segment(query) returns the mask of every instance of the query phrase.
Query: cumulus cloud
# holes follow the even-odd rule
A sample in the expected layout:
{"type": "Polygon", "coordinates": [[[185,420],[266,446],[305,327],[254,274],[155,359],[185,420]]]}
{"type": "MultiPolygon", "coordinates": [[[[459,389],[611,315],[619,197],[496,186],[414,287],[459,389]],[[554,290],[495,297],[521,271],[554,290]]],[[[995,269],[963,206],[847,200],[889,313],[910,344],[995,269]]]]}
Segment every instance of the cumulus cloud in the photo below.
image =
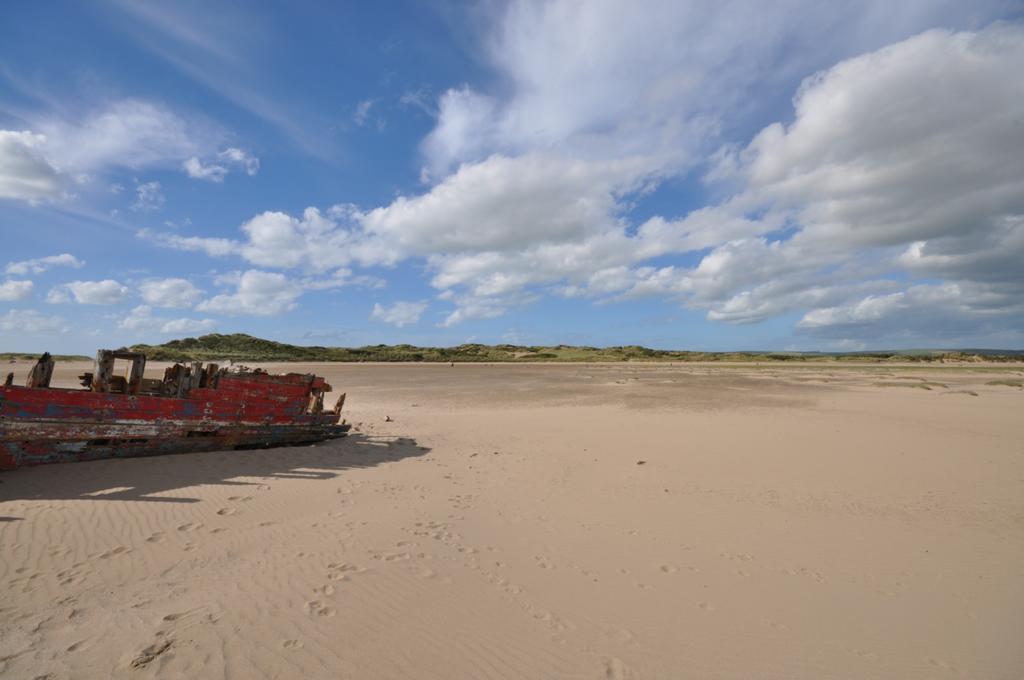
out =
{"type": "MultiPolygon", "coordinates": [[[[1021,27],[996,25],[979,32],[932,31],[843,62],[804,81],[794,98],[795,122],[768,126],[746,147],[722,150],[708,181],[740,188],[728,201],[694,211],[682,219],[650,218],[631,237],[609,228],[602,239],[618,256],[590,258],[580,272],[564,265],[593,248],[592,237],[570,239],[558,249],[564,255],[546,277],[537,246],[527,246],[519,259],[514,252],[487,252],[469,256],[433,255],[437,286],[471,284],[479,295],[567,277],[569,294],[665,294],[709,311],[711,320],[751,322],[810,305],[831,304],[846,295],[893,288],[892,281],[849,281],[884,270],[868,254],[915,241],[900,261],[917,272],[950,275],[977,260],[974,276],[992,276],[994,270],[1019,281],[1020,222],[1012,216],[1024,213],[1024,148],[1014,127],[1024,103],[1021,80],[1012,76],[1023,67],[1021,27]],[[712,248],[695,269],[625,267],[655,256],[712,248]],[[788,228],[793,238],[769,243],[765,235],[788,228]],[[973,258],[965,254],[981,246],[986,253],[973,258]],[[865,265],[873,271],[855,271],[853,264],[865,265]]],[[[531,27],[533,39],[514,26],[512,43],[533,46],[509,58],[509,72],[536,65],[525,80],[550,97],[528,97],[524,88],[497,113],[495,101],[462,88],[442,96],[440,122],[424,146],[433,163],[441,167],[479,154],[474,146],[518,148],[583,138],[592,143],[587,116],[609,116],[620,146],[626,142],[621,130],[636,130],[614,106],[643,97],[674,57],[649,69],[628,69],[642,76],[624,88],[629,95],[575,116],[573,107],[588,100],[559,78],[579,80],[572,69],[587,69],[589,53],[552,74],[540,65],[565,62],[541,58],[546,48],[534,49],[545,36],[536,23],[561,25],[569,13],[564,4],[516,6],[513,24],[531,27]],[[530,121],[530,131],[515,128],[515,120],[530,121]]],[[[669,103],[695,83],[684,80],[667,86],[669,103]]],[[[649,150],[656,146],[637,143],[643,135],[629,137],[629,148],[649,150]]],[[[708,87],[703,83],[702,98],[721,103],[708,87]]],[[[615,82],[606,91],[595,86],[595,98],[617,91],[615,82]]],[[[619,57],[619,51],[610,49],[597,59],[619,57]]],[[[670,110],[693,110],[690,102],[670,110]]],[[[646,116],[658,107],[642,106],[646,116]]],[[[657,168],[658,155],[647,158],[657,168]]]]}
{"type": "MultiPolygon", "coordinates": [[[[964,18],[957,3],[914,3],[890,22],[883,3],[866,5],[853,16],[801,2],[783,3],[782,11],[670,2],[657,13],[598,3],[581,15],[578,4],[512,2],[490,39],[492,62],[509,86],[487,93],[461,86],[439,96],[436,127],[423,144],[430,188],[369,210],[340,205],[324,213],[311,207],[299,216],[267,211],[244,223],[240,241],[155,236],[162,245],[217,254],[236,253],[253,265],[328,274],[359,266],[391,265],[413,257],[424,261],[438,296],[456,306],[445,323],[495,316],[544,292],[608,301],[655,294],[707,312],[711,320],[745,324],[796,311],[806,314],[803,333],[833,326],[863,300],[922,300],[955,297],[959,308],[983,309],[991,323],[1012,323],[1013,296],[1024,289],[1019,263],[1024,252],[1024,139],[1018,128],[1024,114],[1024,26],[1003,23],[967,33],[933,29],[903,40],[908,30],[942,16],[964,18]],[[723,199],[678,217],[655,215],[634,223],[632,209],[649,191],[708,157],[707,191],[723,199]],[[725,130],[734,130],[751,89],[778,77],[795,87],[792,122],[767,125],[744,144],[719,145],[725,130]],[[777,54],[790,40],[817,45],[821,25],[843,25],[837,40],[803,51],[802,62],[777,54]],[[588,22],[586,37],[567,45],[560,37],[583,18],[588,22]],[[684,254],[699,258],[695,266],[655,259],[684,254]],[[872,50],[837,62],[835,57],[866,47],[872,50]],[[943,281],[923,290],[915,277],[943,281]],[[880,46],[890,33],[900,41],[880,46]]],[[[858,322],[895,323],[907,315],[882,314],[858,322]]]]}
{"type": "Polygon", "coordinates": [[[185,160],[182,167],[190,178],[206,180],[219,183],[223,181],[232,168],[238,169],[250,176],[257,174],[260,167],[260,160],[242,149],[231,147],[217,154],[215,158],[204,163],[199,157],[193,156],[185,160]]]}
{"type": "Polygon", "coordinates": [[[806,313],[798,323],[798,328],[811,335],[825,338],[870,337],[874,342],[885,341],[928,343],[938,341],[970,342],[979,337],[1003,338],[1012,344],[1024,341],[1024,300],[1019,293],[1019,288],[996,284],[969,282],[947,282],[939,284],[921,284],[887,295],[871,295],[836,306],[814,309],[806,313]]]}
{"type": "Polygon", "coordinates": [[[216,325],[215,321],[211,319],[201,319],[180,318],[168,320],[160,326],[160,332],[166,334],[182,335],[189,334],[207,333],[215,329],[216,325]]]}
{"type": "Polygon", "coordinates": [[[118,323],[119,328],[132,331],[172,335],[202,333],[212,331],[217,323],[211,319],[197,319],[185,318],[169,319],[153,315],[152,307],[148,305],[141,305],[136,307],[118,323]]]}
{"type": "Polygon", "coordinates": [[[22,300],[30,296],[34,288],[33,282],[29,280],[7,280],[0,284],[0,301],[8,302],[22,300]]]}
{"type": "Polygon", "coordinates": [[[131,207],[134,211],[147,212],[161,209],[167,200],[161,190],[161,184],[158,180],[150,182],[143,183],[136,185],[136,198],[131,207]]]}
{"type": "Polygon", "coordinates": [[[140,292],[143,299],[148,305],[169,308],[184,308],[191,307],[201,299],[204,295],[203,291],[186,279],[176,278],[167,278],[165,279],[153,279],[145,281],[140,284],[140,292]]]}
{"type": "Polygon", "coordinates": [[[0,130],[0,198],[18,199],[34,203],[44,200],[58,198],[63,192],[66,181],[44,155],[46,136],[26,131],[0,130]]]}
{"type": "Polygon", "coordinates": [[[606,162],[586,162],[545,154],[531,154],[514,158],[496,155],[479,163],[467,164],[423,195],[411,198],[401,197],[389,205],[358,216],[365,230],[411,253],[426,253],[516,249],[539,243],[578,240],[616,226],[617,197],[634,191],[657,169],[643,158],[628,157],[606,162]]]}
{"type": "Polygon", "coordinates": [[[296,300],[302,292],[303,288],[280,273],[249,270],[239,276],[235,285],[235,292],[217,295],[200,303],[197,310],[232,315],[273,316],[295,308],[296,300]]]}
{"type": "Polygon", "coordinates": [[[19,275],[40,274],[53,267],[62,266],[66,266],[76,268],[81,268],[85,263],[69,253],[62,253],[62,254],[8,263],[4,271],[10,275],[19,275]]]}
{"type": "Polygon", "coordinates": [[[47,301],[55,304],[73,302],[80,304],[105,305],[120,303],[129,297],[129,288],[114,280],[107,279],[99,281],[74,281],[54,287],[48,294],[47,301]]]}
{"type": "Polygon", "coordinates": [[[63,333],[68,331],[65,322],[61,317],[44,315],[34,310],[20,310],[12,309],[0,317],[0,332],[13,332],[21,334],[48,333],[58,332],[63,333]]]}
{"type": "MultiPolygon", "coordinates": [[[[124,99],[109,102],[77,118],[35,117],[30,122],[28,131],[0,130],[0,198],[15,198],[33,203],[64,198],[72,185],[89,181],[92,176],[114,168],[140,169],[154,167],[174,167],[193,157],[204,157],[215,147],[223,134],[212,126],[197,120],[189,120],[162,105],[140,100],[124,99]]],[[[241,167],[252,175],[258,167],[258,160],[232,147],[216,156],[219,162],[241,167]]]]}
{"type": "MultiPolygon", "coordinates": [[[[849,309],[841,304],[866,294],[890,291],[900,285],[885,276],[901,269],[915,275],[958,280],[956,291],[973,282],[997,282],[1010,289],[1024,290],[1020,264],[1024,251],[1024,138],[1014,132],[1014,120],[1024,117],[1024,86],[1011,75],[1024,67],[1024,29],[997,25],[976,33],[931,31],[875,52],[839,64],[804,81],[794,101],[797,116],[792,124],[767,126],[745,147],[720,153],[710,179],[733,182],[741,191],[720,205],[703,208],[675,221],[654,217],[640,226],[633,242],[638,258],[710,248],[695,268],[635,268],[610,278],[595,272],[584,287],[570,287],[571,294],[621,292],[620,297],[648,294],[675,296],[689,306],[708,309],[709,319],[737,323],[753,322],[800,308],[849,309]],[[773,240],[764,234],[789,230],[773,240]],[[904,247],[897,257],[891,249],[904,247]]],[[[897,298],[866,297],[868,310],[881,300],[913,298],[902,293],[897,298]]],[[[981,297],[960,297],[966,304],[979,304],[981,297]]],[[[812,312],[801,328],[816,327],[812,312]]],[[[874,320],[895,322],[903,317],[887,315],[874,320]]],[[[1010,297],[985,298],[1009,303],[1010,297]]]]}
{"type": "Polygon", "coordinates": [[[530,154],[513,159],[498,155],[464,167],[423,195],[398,198],[389,205],[365,213],[351,206],[336,206],[325,212],[308,207],[299,218],[280,212],[263,212],[241,226],[245,242],[142,232],[138,235],[160,245],[221,255],[236,252],[255,266],[300,269],[323,273],[343,270],[350,265],[389,265],[411,257],[427,257],[435,287],[445,290],[455,287],[468,288],[458,299],[474,308],[454,317],[484,316],[479,309],[499,310],[516,303],[509,299],[495,306],[497,296],[517,296],[526,285],[546,283],[568,276],[583,276],[594,267],[633,261],[620,216],[623,198],[643,189],[658,169],[641,157],[589,163],[546,154],[530,154]]]}
{"type": "Polygon", "coordinates": [[[933,30],[886,48],[842,63],[805,81],[795,100],[796,120],[787,127],[777,123],[763,129],[746,148],[722,161],[736,165],[735,173],[764,201],[795,210],[804,229],[803,240],[855,246],[891,245],[926,238],[989,232],[994,220],[1024,213],[1024,145],[1014,123],[1024,114],[1024,84],[1016,75],[1024,64],[1024,27],[998,25],[973,34],[933,30]]]}
{"type": "MultiPolygon", "coordinates": [[[[792,238],[775,246],[772,257],[740,266],[748,280],[706,291],[727,304],[733,294],[752,294],[747,285],[765,285],[782,277],[794,282],[812,272],[846,263],[872,252],[883,258],[886,248],[904,246],[903,254],[886,262],[893,269],[904,268],[913,274],[954,279],[964,282],[998,280],[1024,290],[1024,277],[1018,264],[1024,247],[1024,140],[1013,121],[1024,118],[1024,83],[1014,75],[1024,68],[1024,27],[996,25],[979,32],[957,33],[936,30],[844,62],[805,81],[794,100],[796,119],[789,125],[774,124],[761,131],[747,147],[722,155],[714,177],[735,179],[743,188],[742,201],[785,216],[798,228],[792,238]],[[787,255],[793,261],[780,269],[763,270],[767,262],[787,255]]],[[[866,298],[859,318],[885,301],[904,298],[866,298]]],[[[698,268],[729,253],[732,245],[718,246],[698,268]]],[[[778,302],[780,310],[803,306],[795,296],[788,303],[778,302]]],[[[777,291],[782,298],[804,290],[803,285],[777,291]]],[[[863,277],[866,272],[853,269],[847,278],[863,277]]],[[[803,328],[820,318],[810,313],[803,328]]],[[[838,313],[831,307],[821,318],[838,313]]],[[[725,309],[714,308],[713,319],[725,309]]]]}
{"type": "Polygon", "coordinates": [[[129,99],[110,102],[100,109],[88,113],[78,120],[46,119],[38,121],[38,128],[46,137],[46,148],[52,154],[54,162],[64,172],[89,172],[109,166],[136,168],[155,166],[168,166],[200,151],[211,143],[218,135],[216,131],[197,122],[188,121],[166,107],[150,102],[129,99]]]}
{"type": "Polygon", "coordinates": [[[654,0],[639,10],[633,3],[521,0],[496,5],[484,34],[484,51],[497,82],[488,93],[463,85],[442,93],[438,100],[438,124],[423,144],[428,170],[436,180],[461,163],[476,161],[497,151],[513,155],[537,149],[563,149],[582,157],[616,157],[623,154],[652,154],[677,167],[686,166],[693,151],[705,148],[718,129],[745,124],[760,103],[771,107],[770,95],[843,58],[869,51],[936,25],[976,25],[1001,11],[999,0],[982,0],[967,7],[953,0],[906,0],[895,13],[888,1],[872,0],[843,8],[805,0],[787,0],[759,6],[737,0],[703,3],[654,0]]]}
{"type": "Polygon", "coordinates": [[[211,257],[223,257],[238,253],[241,247],[239,242],[229,239],[210,237],[186,237],[174,234],[159,233],[149,229],[142,229],[136,232],[137,237],[154,245],[182,251],[201,252],[211,257]]]}
{"type": "Polygon", "coordinates": [[[282,212],[265,212],[253,218],[241,226],[241,230],[249,239],[241,248],[241,255],[251,263],[262,266],[291,268],[289,267],[307,266],[318,272],[340,267],[352,260],[348,249],[351,235],[335,221],[315,208],[307,208],[299,219],[282,212]]]}
{"type": "Polygon", "coordinates": [[[400,328],[409,325],[417,323],[428,306],[428,302],[424,301],[413,302],[397,301],[388,307],[375,303],[369,319],[393,325],[400,328]]]}
{"type": "Polygon", "coordinates": [[[494,318],[504,315],[510,307],[522,302],[504,297],[491,297],[471,295],[456,298],[457,307],[440,323],[441,327],[451,327],[471,319],[487,319],[494,318]]]}

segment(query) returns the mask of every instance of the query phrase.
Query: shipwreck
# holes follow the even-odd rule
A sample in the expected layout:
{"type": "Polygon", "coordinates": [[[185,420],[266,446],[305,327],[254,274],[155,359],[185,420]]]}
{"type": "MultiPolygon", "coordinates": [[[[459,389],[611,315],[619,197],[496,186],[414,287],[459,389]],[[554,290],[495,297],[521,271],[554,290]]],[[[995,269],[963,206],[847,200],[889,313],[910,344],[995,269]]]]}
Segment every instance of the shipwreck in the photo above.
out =
{"type": "Polygon", "coordinates": [[[208,451],[248,449],[313,443],[346,435],[351,426],[340,420],[345,394],[341,395],[332,410],[324,410],[324,395],[333,389],[322,377],[309,374],[271,374],[259,369],[221,367],[214,363],[194,362],[167,366],[162,379],[145,378],[146,356],[142,353],[119,350],[99,350],[93,371],[79,376],[82,388],[50,387],[55,361],[44,353],[30,371],[24,386],[13,385],[13,374],[8,374],[0,390],[0,470],[50,463],[208,451]],[[116,372],[118,361],[127,364],[123,375],[116,372]]]}

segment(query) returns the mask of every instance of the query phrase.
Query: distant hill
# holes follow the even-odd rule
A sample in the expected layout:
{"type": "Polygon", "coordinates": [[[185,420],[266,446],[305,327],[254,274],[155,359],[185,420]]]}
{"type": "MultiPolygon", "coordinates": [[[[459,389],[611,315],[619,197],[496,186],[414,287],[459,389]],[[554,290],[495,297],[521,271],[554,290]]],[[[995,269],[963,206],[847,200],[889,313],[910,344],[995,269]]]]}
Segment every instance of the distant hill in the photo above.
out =
{"type": "Polygon", "coordinates": [[[130,349],[146,353],[149,359],[172,361],[210,361],[227,360],[257,362],[325,361],[350,362],[563,362],[681,361],[754,361],[815,362],[852,360],[865,361],[1024,361],[1024,350],[905,350],[878,352],[829,353],[817,352],[709,352],[659,350],[636,346],[598,347],[558,345],[540,346],[466,344],[447,348],[418,347],[410,345],[377,345],[354,348],[291,345],[241,334],[210,334],[199,337],[174,340],[158,345],[135,345],[130,349]]]}
{"type": "MultiPolygon", "coordinates": [[[[33,353],[7,352],[0,352],[0,361],[34,360],[38,360],[43,352],[33,353]]],[[[92,357],[81,355],[59,355],[51,355],[55,361],[84,361],[91,360],[92,357]]]]}

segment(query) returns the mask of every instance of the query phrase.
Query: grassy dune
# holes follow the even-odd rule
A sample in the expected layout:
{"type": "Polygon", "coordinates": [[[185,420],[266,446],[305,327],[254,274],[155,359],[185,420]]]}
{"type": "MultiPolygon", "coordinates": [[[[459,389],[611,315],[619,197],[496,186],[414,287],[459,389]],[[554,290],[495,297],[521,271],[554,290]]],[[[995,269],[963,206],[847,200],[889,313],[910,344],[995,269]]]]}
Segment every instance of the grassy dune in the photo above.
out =
{"type": "Polygon", "coordinates": [[[934,362],[957,361],[1024,361],[1024,352],[988,350],[939,351],[935,350],[908,350],[885,352],[831,353],[765,352],[707,352],[660,350],[636,346],[597,347],[561,345],[541,346],[462,344],[454,347],[418,347],[410,345],[377,345],[354,348],[291,345],[241,334],[211,334],[199,337],[175,340],[159,345],[134,345],[133,350],[145,352],[150,359],[176,361],[200,360],[273,361],[404,362],[611,362],[634,361],[763,361],[783,362],[904,361],[934,362]]]}

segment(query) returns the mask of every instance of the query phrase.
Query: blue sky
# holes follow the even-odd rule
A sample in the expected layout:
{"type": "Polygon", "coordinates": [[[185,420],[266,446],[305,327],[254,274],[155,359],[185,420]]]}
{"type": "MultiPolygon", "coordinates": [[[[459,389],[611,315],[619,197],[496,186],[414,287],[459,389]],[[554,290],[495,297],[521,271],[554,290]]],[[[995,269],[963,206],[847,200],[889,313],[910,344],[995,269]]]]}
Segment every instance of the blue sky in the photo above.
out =
{"type": "Polygon", "coordinates": [[[4,6],[0,31],[0,350],[72,352],[214,332],[242,332],[301,344],[415,343],[635,344],[680,349],[846,349],[953,346],[1024,347],[1024,27],[1020,2],[731,2],[287,3],[38,2],[4,6]]]}

